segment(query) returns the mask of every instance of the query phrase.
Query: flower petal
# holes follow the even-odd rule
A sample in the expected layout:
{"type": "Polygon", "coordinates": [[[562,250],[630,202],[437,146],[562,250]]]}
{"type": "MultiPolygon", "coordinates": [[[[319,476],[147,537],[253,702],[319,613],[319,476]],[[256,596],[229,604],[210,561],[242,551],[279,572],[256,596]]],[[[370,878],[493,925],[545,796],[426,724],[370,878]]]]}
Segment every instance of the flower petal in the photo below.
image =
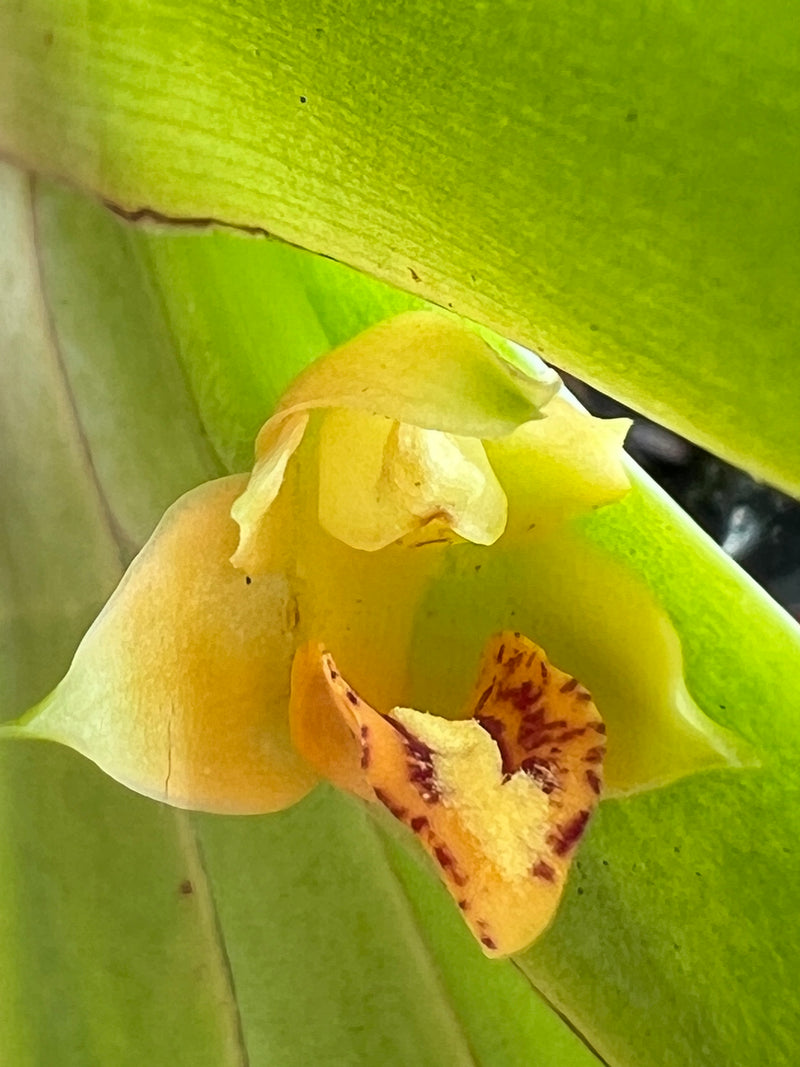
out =
{"type": "Polygon", "coordinates": [[[310,642],[297,650],[293,663],[289,716],[292,741],[297,750],[314,770],[340,788],[369,800],[376,799],[366,780],[363,771],[361,746],[353,735],[353,721],[349,716],[349,701],[352,691],[341,678],[331,657],[320,643],[310,642]]]}
{"type": "Polygon", "coordinates": [[[263,447],[255,463],[245,490],[234,502],[231,509],[231,516],[240,528],[240,539],[231,559],[232,564],[253,574],[264,573],[270,566],[270,550],[267,544],[266,555],[259,550],[262,528],[267,520],[267,515],[283,483],[288,462],[302,442],[309,419],[307,411],[293,412],[282,419],[271,419],[262,431],[263,447]]]}
{"type": "Polygon", "coordinates": [[[291,746],[286,713],[295,621],[286,546],[292,542],[284,512],[275,508],[269,518],[273,553],[271,573],[255,578],[245,577],[228,562],[238,534],[229,510],[245,481],[239,476],[208,483],[182,497],[168,512],[79,647],[68,674],[55,691],[22,721],[26,735],[60,741],[84,753],[115,779],[142,793],[180,807],[231,813],[268,812],[288,806],[308,792],[317,777],[291,746]]]}
{"type": "Polygon", "coordinates": [[[522,424],[539,416],[539,409],[549,401],[558,387],[556,378],[535,379],[500,357],[481,336],[452,317],[434,312],[414,310],[381,322],[318,360],[298,376],[283,395],[274,419],[296,411],[325,407],[341,407],[359,410],[429,429],[478,438],[501,438],[522,424]]]}
{"type": "Polygon", "coordinates": [[[577,408],[563,397],[557,395],[547,406],[544,420],[525,423],[503,440],[487,441],[488,458],[507,494],[509,502],[509,532],[527,532],[534,523],[537,528],[549,526],[621,499],[631,487],[624,467],[622,445],[631,422],[627,419],[599,419],[577,408]]]}
{"type": "Polygon", "coordinates": [[[351,410],[333,409],[324,414],[320,432],[319,457],[319,521],[327,531],[351,547],[374,552],[412,532],[424,530],[424,540],[447,536],[449,530],[474,543],[493,544],[505,530],[507,511],[506,497],[488,461],[480,440],[457,436],[351,410]]]}
{"type": "Polygon", "coordinates": [[[533,378],[500,357],[483,338],[452,317],[432,312],[409,312],[380,323],[315,362],[290,385],[273,416],[263,425],[256,442],[256,462],[251,480],[233,512],[242,532],[234,565],[256,573],[260,565],[256,545],[258,524],[278,493],[286,463],[302,437],[298,416],[317,408],[346,408],[457,436],[487,439],[505,436],[523,423],[540,417],[540,409],[553,395],[558,386],[556,377],[533,378]],[[280,429],[287,419],[294,421],[291,431],[280,429]]]}
{"type": "Polygon", "coordinates": [[[485,652],[473,700],[476,718],[454,721],[399,707],[384,717],[363,701],[341,676],[331,656],[318,645],[307,648],[296,671],[310,680],[293,688],[299,699],[293,702],[294,738],[317,769],[343,788],[376,799],[418,836],[487,955],[498,956],[520,951],[542,932],[555,913],[573,853],[601,793],[604,727],[588,693],[573,679],[549,665],[543,652],[523,635],[507,632],[491,639],[485,652]],[[337,726],[334,745],[319,745],[318,725],[336,712],[352,737],[349,742],[337,726]]]}

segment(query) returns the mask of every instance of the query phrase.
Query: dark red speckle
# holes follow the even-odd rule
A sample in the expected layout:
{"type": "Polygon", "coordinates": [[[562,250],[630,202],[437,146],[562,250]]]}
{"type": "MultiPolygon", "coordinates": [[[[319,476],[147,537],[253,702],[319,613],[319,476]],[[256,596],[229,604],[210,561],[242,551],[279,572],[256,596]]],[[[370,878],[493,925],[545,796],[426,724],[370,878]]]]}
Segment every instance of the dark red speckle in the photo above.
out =
{"type": "Polygon", "coordinates": [[[565,825],[558,828],[558,834],[551,835],[550,842],[556,854],[560,856],[566,854],[578,841],[585,830],[590,816],[588,811],[582,810],[565,825]]]}
{"type": "Polygon", "coordinates": [[[180,884],[179,888],[179,892],[183,895],[191,895],[194,891],[193,883],[188,879],[184,879],[180,884]]]}
{"type": "Polygon", "coordinates": [[[382,790],[378,788],[373,788],[377,798],[390,812],[397,819],[404,821],[407,815],[407,810],[403,807],[394,803],[394,801],[382,790]]]}
{"type": "Polygon", "coordinates": [[[444,844],[439,844],[433,850],[436,859],[444,871],[448,872],[450,877],[454,883],[459,886],[465,885],[468,879],[458,868],[455,859],[444,844]]]}
{"type": "Polygon", "coordinates": [[[358,704],[358,698],[354,692],[348,689],[346,693],[347,698],[350,703],[354,705],[358,704]]]}
{"type": "Polygon", "coordinates": [[[586,780],[596,795],[600,795],[602,787],[601,780],[594,770],[588,768],[585,773],[586,780]]]}
{"type": "Polygon", "coordinates": [[[555,881],[555,870],[551,865],[544,861],[540,860],[532,867],[531,872],[533,876],[552,883],[555,881]]]}
{"type": "Polygon", "coordinates": [[[433,751],[425,742],[413,735],[402,723],[386,715],[386,719],[402,737],[409,757],[408,772],[409,781],[415,785],[423,800],[427,803],[437,803],[440,798],[440,792],[433,764],[433,751]]]}
{"type": "Polygon", "coordinates": [[[547,759],[534,756],[521,761],[520,768],[539,785],[543,793],[549,795],[559,786],[560,781],[556,771],[547,759]]]}
{"type": "Polygon", "coordinates": [[[487,936],[482,936],[480,940],[483,945],[492,950],[496,950],[497,946],[495,942],[491,937],[487,936]]]}
{"type": "Polygon", "coordinates": [[[494,688],[494,680],[484,691],[481,695],[477,703],[474,714],[477,715],[483,708],[489,699],[494,688]]]}
{"type": "Polygon", "coordinates": [[[527,679],[518,686],[512,686],[501,690],[498,694],[499,699],[510,702],[514,708],[522,712],[528,712],[540,701],[543,695],[542,687],[534,688],[531,680],[527,679]]]}
{"type": "Polygon", "coordinates": [[[429,821],[427,817],[423,816],[417,816],[412,819],[410,825],[412,830],[416,833],[420,833],[429,826],[429,821]]]}
{"type": "Polygon", "coordinates": [[[569,680],[560,687],[560,692],[565,693],[570,692],[575,689],[578,683],[576,678],[572,678],[569,680]]]}
{"type": "Polygon", "coordinates": [[[559,741],[564,742],[583,735],[586,731],[586,727],[577,727],[570,730],[564,731],[558,738],[559,741]]]}
{"type": "Polygon", "coordinates": [[[501,663],[502,661],[505,649],[505,644],[501,644],[498,650],[496,658],[496,663],[501,663]]]}
{"type": "Polygon", "coordinates": [[[494,740],[499,750],[501,757],[501,764],[504,774],[510,775],[516,771],[516,763],[508,746],[505,734],[505,726],[503,722],[493,716],[488,716],[475,719],[478,723],[494,740]]]}
{"type": "Polygon", "coordinates": [[[365,725],[361,725],[360,734],[362,750],[360,764],[362,769],[367,769],[370,764],[370,760],[371,756],[369,744],[369,728],[365,725]]]}
{"type": "Polygon", "coordinates": [[[523,660],[524,654],[521,650],[511,657],[505,664],[505,669],[507,674],[513,674],[517,669],[523,660]]]}
{"type": "Polygon", "coordinates": [[[583,758],[586,763],[601,763],[605,754],[605,746],[596,746],[588,749],[583,758]]]}

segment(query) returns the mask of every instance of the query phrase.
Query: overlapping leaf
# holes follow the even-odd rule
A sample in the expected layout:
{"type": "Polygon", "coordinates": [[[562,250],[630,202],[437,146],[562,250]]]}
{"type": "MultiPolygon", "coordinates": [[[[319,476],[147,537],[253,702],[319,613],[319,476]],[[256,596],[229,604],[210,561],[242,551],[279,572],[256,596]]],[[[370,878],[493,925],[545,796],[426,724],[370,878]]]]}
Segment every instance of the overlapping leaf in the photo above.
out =
{"type": "Polygon", "coordinates": [[[464,6],[444,0],[284,2],[192,0],[177,7],[162,0],[100,0],[88,8],[75,0],[0,3],[0,149],[38,169],[65,175],[136,214],[219,218],[236,225],[261,228],[351,264],[493,326],[791,492],[800,490],[800,408],[787,371],[796,355],[799,312],[797,87],[800,37],[792,5],[727,0],[708,6],[665,4],[499,0],[464,6]]]}

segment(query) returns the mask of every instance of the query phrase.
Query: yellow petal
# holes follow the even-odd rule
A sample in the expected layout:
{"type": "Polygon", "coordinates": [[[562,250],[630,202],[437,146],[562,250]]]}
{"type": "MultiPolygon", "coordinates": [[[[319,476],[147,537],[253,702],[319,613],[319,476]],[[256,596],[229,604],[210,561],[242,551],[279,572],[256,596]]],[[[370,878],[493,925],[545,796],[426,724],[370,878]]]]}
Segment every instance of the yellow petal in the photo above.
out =
{"type": "Polygon", "coordinates": [[[526,423],[503,440],[486,442],[488,457],[509,499],[509,533],[527,532],[533,528],[551,527],[568,519],[621,499],[629,491],[630,483],[624,468],[622,446],[631,421],[627,419],[598,419],[578,409],[562,397],[555,397],[547,406],[544,420],[526,423]]]}
{"type": "Polygon", "coordinates": [[[234,559],[235,565],[255,574],[260,568],[257,526],[277,495],[287,460],[303,435],[297,417],[315,408],[345,408],[444,433],[483,439],[500,437],[541,414],[540,409],[554,393],[558,382],[552,377],[534,379],[500,357],[485,340],[453,318],[433,312],[409,312],[375,326],[313,363],[291,384],[271,419],[262,428],[256,442],[256,461],[252,478],[234,511],[242,536],[234,559]],[[283,429],[286,419],[294,424],[291,430],[283,429]]]}
{"type": "Polygon", "coordinates": [[[351,547],[374,552],[405,536],[421,530],[425,540],[446,536],[449,530],[474,543],[493,544],[505,529],[507,510],[506,497],[489,464],[482,442],[347,409],[334,409],[324,414],[320,432],[319,457],[319,521],[327,531],[351,547]]]}
{"type": "Polygon", "coordinates": [[[401,314],[369,329],[310,365],[290,386],[281,399],[276,415],[322,407],[350,408],[426,428],[476,438],[503,437],[519,425],[537,417],[540,409],[552,396],[558,384],[551,376],[543,380],[530,377],[499,356],[479,335],[451,317],[434,312],[422,311],[401,314]]]}
{"type": "Polygon", "coordinates": [[[226,813],[268,812],[286,807],[307,793],[317,777],[291,746],[287,720],[290,668],[294,647],[295,608],[287,577],[290,572],[287,552],[291,539],[280,508],[271,513],[272,572],[260,577],[245,576],[228,562],[238,534],[229,509],[244,485],[242,476],[211,482],[187,494],[171,508],[80,645],[66,679],[23,723],[27,735],[60,741],[85,754],[115,779],[142,793],[177,806],[226,813]]]}
{"type": "Polygon", "coordinates": [[[264,552],[258,551],[269,510],[276,498],[283,483],[288,463],[303,440],[309,417],[307,411],[293,412],[282,419],[271,420],[262,431],[262,447],[254,466],[245,491],[233,502],[230,515],[240,528],[240,539],[231,559],[233,565],[247,571],[252,575],[267,572],[271,563],[269,538],[266,539],[264,552]]]}
{"type": "Polygon", "coordinates": [[[320,643],[310,642],[297,650],[293,663],[289,716],[292,741],[298,751],[315,771],[338,787],[369,800],[375,800],[374,794],[363,775],[361,746],[348,725],[350,690],[342,680],[332,659],[320,643]]]}
{"type": "Polygon", "coordinates": [[[588,693],[572,678],[548,664],[542,650],[520,634],[506,632],[491,640],[485,651],[474,696],[475,719],[452,721],[401,707],[383,717],[360,698],[339,673],[331,657],[318,646],[308,649],[297,670],[314,681],[296,691],[314,695],[305,703],[293,701],[294,737],[310,739],[310,747],[302,749],[322,774],[364,797],[369,790],[393,815],[412,830],[438,866],[443,881],[456,900],[468,925],[488,955],[499,956],[523,950],[547,925],[555,912],[574,851],[601,793],[605,730],[588,693]],[[353,738],[349,743],[338,732],[334,745],[315,747],[315,731],[301,726],[337,711],[353,738]]]}

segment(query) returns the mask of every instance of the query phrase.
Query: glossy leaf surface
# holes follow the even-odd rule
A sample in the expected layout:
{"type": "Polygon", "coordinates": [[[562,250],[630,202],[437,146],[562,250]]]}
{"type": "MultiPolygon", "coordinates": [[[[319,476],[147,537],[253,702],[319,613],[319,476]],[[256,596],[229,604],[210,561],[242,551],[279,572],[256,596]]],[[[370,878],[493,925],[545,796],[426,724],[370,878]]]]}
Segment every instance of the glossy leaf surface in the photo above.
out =
{"type": "Polygon", "coordinates": [[[346,262],[492,326],[789,491],[800,491],[800,407],[785,371],[797,354],[798,302],[798,24],[792,5],[728,0],[708,5],[504,0],[457,6],[447,0],[242,3],[100,0],[87,8],[76,0],[0,4],[0,146],[14,158],[38,169],[67,176],[131,212],[186,219],[211,218],[268,232],[346,262]]]}

